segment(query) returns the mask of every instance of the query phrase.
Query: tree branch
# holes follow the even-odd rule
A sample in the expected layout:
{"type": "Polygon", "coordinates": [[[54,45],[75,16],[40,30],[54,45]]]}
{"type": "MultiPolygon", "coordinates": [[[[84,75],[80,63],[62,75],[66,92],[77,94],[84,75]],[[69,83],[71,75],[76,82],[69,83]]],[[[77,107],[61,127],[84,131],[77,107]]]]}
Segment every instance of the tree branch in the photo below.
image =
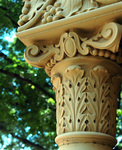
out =
{"type": "Polygon", "coordinates": [[[2,6],[0,6],[0,10],[1,9],[5,11],[7,11],[7,8],[2,6]]]}
{"type": "Polygon", "coordinates": [[[13,63],[12,59],[8,58],[7,55],[3,54],[5,53],[0,52],[0,57],[2,57],[7,61],[10,63],[13,63]]]}
{"type": "MultiPolygon", "coordinates": [[[[11,21],[15,28],[19,27],[18,26],[18,25],[11,17],[11,15],[10,17],[7,13],[3,15],[5,16],[11,21]]],[[[0,10],[1,9],[5,11],[9,11],[8,10],[6,7],[0,6],[0,10]]],[[[11,14],[10,12],[9,14],[11,14]]]]}
{"type": "Polygon", "coordinates": [[[15,73],[9,72],[6,70],[0,69],[0,72],[4,74],[18,79],[25,82],[35,86],[36,88],[42,92],[44,92],[42,93],[49,97],[52,97],[54,100],[54,95],[48,92],[43,88],[29,79],[23,77],[15,73]]]}
{"type": "MultiPolygon", "coordinates": [[[[3,57],[8,63],[13,64],[11,63],[15,64],[15,62],[10,58],[2,52],[0,50],[0,57],[3,57]]],[[[22,67],[21,65],[17,65],[17,68],[20,69],[24,70],[25,68],[27,71],[28,67],[22,67]]],[[[2,50],[3,50],[3,49],[2,48],[2,50]]]]}
{"type": "Polygon", "coordinates": [[[47,150],[41,146],[42,145],[36,144],[26,139],[20,137],[16,135],[12,132],[10,131],[12,130],[7,130],[7,124],[4,124],[4,122],[0,122],[0,131],[6,134],[6,133],[9,134],[9,132],[12,136],[12,137],[17,139],[21,142],[27,146],[30,146],[35,148],[39,150],[47,150]]]}
{"type": "Polygon", "coordinates": [[[29,146],[33,147],[39,150],[47,150],[41,146],[42,145],[36,144],[26,139],[24,139],[18,136],[13,133],[9,133],[13,136],[12,137],[17,139],[26,145],[29,146]]]}
{"type": "MultiPolygon", "coordinates": [[[[33,85],[38,89],[42,91],[44,94],[48,96],[48,94],[50,98],[51,96],[54,100],[55,98],[53,94],[51,94],[45,90],[37,84],[28,79],[26,79],[17,74],[6,71],[2,69],[0,69],[0,72],[6,75],[10,75],[9,76],[18,78],[23,81],[24,81],[33,85]]],[[[3,57],[7,62],[11,64],[14,63],[13,60],[8,57],[6,56],[8,55],[3,54],[5,53],[0,52],[0,57],[3,57]]],[[[29,69],[27,68],[28,67],[24,68],[20,65],[18,65],[17,68],[22,69],[29,69]]]]}
{"type": "MultiPolygon", "coordinates": [[[[3,57],[8,63],[12,64],[13,63],[14,65],[15,62],[10,58],[6,55],[0,51],[0,57],[3,57]]],[[[17,68],[22,69],[29,69],[26,67],[22,67],[21,65],[17,65],[17,68]]]]}
{"type": "Polygon", "coordinates": [[[7,14],[4,15],[11,21],[11,22],[15,28],[18,28],[18,24],[7,14]]]}

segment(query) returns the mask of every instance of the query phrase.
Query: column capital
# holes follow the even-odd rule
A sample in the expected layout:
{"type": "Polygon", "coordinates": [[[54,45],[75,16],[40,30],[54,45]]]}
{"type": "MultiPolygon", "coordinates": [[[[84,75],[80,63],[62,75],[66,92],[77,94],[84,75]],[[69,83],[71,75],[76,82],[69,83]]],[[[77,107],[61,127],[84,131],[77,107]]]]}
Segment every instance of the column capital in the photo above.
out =
{"type": "Polygon", "coordinates": [[[113,61],[119,64],[121,64],[122,62],[122,58],[121,49],[119,46],[121,38],[122,32],[122,25],[113,22],[109,22],[102,27],[102,30],[101,27],[95,35],[94,36],[94,32],[89,35],[89,33],[85,33],[81,31],[82,32],[78,33],[77,29],[76,32],[72,31],[68,31],[63,34],[60,38],[58,43],[56,44],[47,45],[43,45],[38,41],[35,42],[37,43],[26,48],[25,53],[25,60],[30,64],[35,67],[41,68],[39,67],[44,67],[46,71],[49,76],[51,76],[51,70],[54,66],[57,63],[65,59],[80,56],[88,56],[103,57],[113,61]]]}

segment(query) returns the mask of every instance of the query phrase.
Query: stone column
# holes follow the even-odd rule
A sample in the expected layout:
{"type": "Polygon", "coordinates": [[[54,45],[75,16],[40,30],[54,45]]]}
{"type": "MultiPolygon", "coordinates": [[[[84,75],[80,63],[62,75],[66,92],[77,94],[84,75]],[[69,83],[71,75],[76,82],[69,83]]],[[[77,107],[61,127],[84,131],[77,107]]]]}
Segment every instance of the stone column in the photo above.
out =
{"type": "Polygon", "coordinates": [[[51,0],[43,1],[36,1],[34,4],[34,0],[25,0],[25,4],[19,22],[20,26],[17,31],[19,31],[17,35],[20,39],[27,47],[25,51],[25,59],[30,65],[40,68],[42,66],[50,77],[56,93],[56,104],[57,132],[57,136],[55,140],[59,147],[59,150],[104,150],[112,150],[116,143],[115,135],[116,133],[116,107],[117,96],[122,78],[122,70],[121,66],[122,60],[122,46],[120,42],[122,33],[121,17],[122,9],[121,11],[122,2],[116,2],[120,0],[108,0],[110,1],[94,0],[70,0],[66,1],[60,0],[55,1],[51,0]]]}
{"type": "MultiPolygon", "coordinates": [[[[112,150],[112,148],[116,143],[115,137],[116,131],[116,105],[117,95],[119,91],[120,81],[120,77],[119,73],[122,71],[121,67],[117,63],[119,60],[119,56],[115,55],[112,51],[116,51],[118,46],[117,38],[119,41],[119,30],[117,35],[112,44],[109,43],[109,39],[112,43],[112,34],[119,29],[118,25],[114,23],[109,23],[103,27],[103,29],[98,34],[94,36],[89,39],[83,39],[74,32],[65,33],[61,36],[60,43],[58,46],[60,49],[53,59],[61,61],[56,63],[54,67],[50,69],[51,73],[52,82],[56,93],[57,106],[57,133],[56,142],[59,146],[61,150],[85,150],[99,150],[112,150]],[[106,33],[110,30],[109,34],[106,33]],[[104,39],[106,36],[106,40],[104,39]]],[[[52,64],[51,62],[49,66],[52,64]]]]}
{"type": "Polygon", "coordinates": [[[68,149],[77,150],[85,150],[83,149],[90,150],[104,150],[102,149],[108,150],[112,150],[112,148],[116,143],[115,137],[116,129],[116,105],[117,95],[119,88],[120,83],[119,80],[119,76],[115,73],[119,71],[120,67],[113,63],[109,60],[105,60],[104,58],[100,58],[92,56],[82,57],[77,56],[71,59],[67,59],[55,65],[55,66],[52,70],[53,75],[52,80],[56,94],[57,106],[56,105],[57,111],[57,135],[56,142],[59,146],[61,150],[70,150],[68,149]]]}

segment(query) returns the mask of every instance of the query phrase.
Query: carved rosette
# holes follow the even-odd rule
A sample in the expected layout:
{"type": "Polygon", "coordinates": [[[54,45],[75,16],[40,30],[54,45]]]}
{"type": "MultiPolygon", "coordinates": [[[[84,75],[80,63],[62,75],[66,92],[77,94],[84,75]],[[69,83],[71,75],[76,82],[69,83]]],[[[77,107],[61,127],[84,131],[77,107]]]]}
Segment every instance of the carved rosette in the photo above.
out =
{"type": "Polygon", "coordinates": [[[114,78],[109,76],[110,75],[107,69],[101,66],[97,66],[91,69],[87,73],[79,66],[74,66],[76,65],[72,66],[71,66],[66,69],[64,74],[63,75],[57,74],[52,77],[52,82],[54,86],[54,89],[56,93],[57,107],[57,135],[59,135],[63,133],[79,131],[95,132],[99,132],[115,136],[116,130],[115,124],[116,124],[115,116],[116,108],[116,103],[117,93],[118,89],[115,89],[115,85],[114,78]]]}

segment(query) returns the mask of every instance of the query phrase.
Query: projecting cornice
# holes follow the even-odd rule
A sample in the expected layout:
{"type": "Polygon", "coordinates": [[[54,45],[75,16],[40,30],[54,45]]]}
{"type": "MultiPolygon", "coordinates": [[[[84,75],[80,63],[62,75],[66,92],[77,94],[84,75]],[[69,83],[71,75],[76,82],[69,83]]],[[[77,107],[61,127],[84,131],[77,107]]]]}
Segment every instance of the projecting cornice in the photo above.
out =
{"type": "Polygon", "coordinates": [[[18,31],[22,31],[33,27],[38,26],[52,22],[73,16],[87,12],[95,10],[104,6],[109,5],[120,1],[122,0],[45,0],[24,0],[25,2],[24,6],[22,10],[22,14],[20,16],[18,23],[20,26],[18,29],[18,31]]]}
{"type": "MultiPolygon", "coordinates": [[[[122,2],[118,2],[113,4],[102,6],[99,8],[85,12],[80,13],[76,13],[75,15],[67,17],[51,22],[44,24],[37,24],[33,22],[34,18],[36,17],[36,15],[32,17],[30,21],[26,22],[18,28],[18,30],[17,37],[27,46],[33,45],[35,42],[36,41],[41,41],[41,43],[46,43],[47,45],[47,42],[52,44],[57,42],[58,44],[57,40],[59,40],[61,35],[67,31],[71,29],[77,29],[89,32],[89,31],[92,32],[96,31],[96,33],[106,24],[104,23],[113,22],[111,21],[116,22],[120,24],[122,24],[122,19],[121,21],[122,15],[122,2]],[[31,22],[34,23],[31,27],[31,22]]],[[[33,2],[35,5],[35,1],[33,0],[31,3],[33,2]]],[[[42,19],[37,20],[37,19],[34,20],[38,21],[42,19]]],[[[38,6],[40,6],[39,3],[38,6]]]]}

